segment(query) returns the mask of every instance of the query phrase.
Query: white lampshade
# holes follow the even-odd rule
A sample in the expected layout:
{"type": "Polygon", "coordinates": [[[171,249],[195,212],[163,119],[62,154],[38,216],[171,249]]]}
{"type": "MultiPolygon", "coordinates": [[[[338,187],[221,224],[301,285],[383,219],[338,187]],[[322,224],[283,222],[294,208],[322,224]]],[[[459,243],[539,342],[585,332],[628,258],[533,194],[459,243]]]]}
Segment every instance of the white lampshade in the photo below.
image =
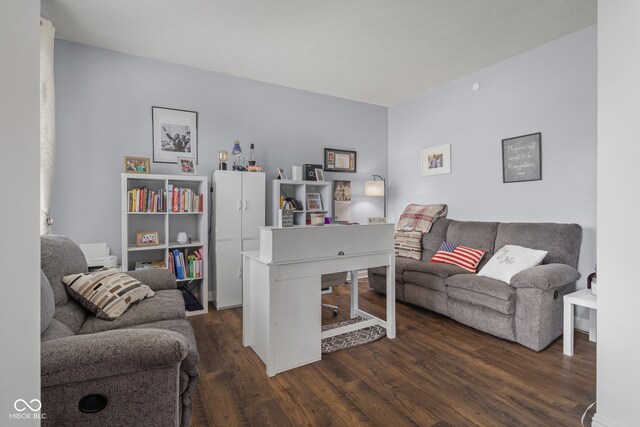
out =
{"type": "Polygon", "coordinates": [[[365,196],[375,196],[382,197],[385,195],[384,188],[384,181],[380,180],[369,180],[365,182],[365,196]]]}

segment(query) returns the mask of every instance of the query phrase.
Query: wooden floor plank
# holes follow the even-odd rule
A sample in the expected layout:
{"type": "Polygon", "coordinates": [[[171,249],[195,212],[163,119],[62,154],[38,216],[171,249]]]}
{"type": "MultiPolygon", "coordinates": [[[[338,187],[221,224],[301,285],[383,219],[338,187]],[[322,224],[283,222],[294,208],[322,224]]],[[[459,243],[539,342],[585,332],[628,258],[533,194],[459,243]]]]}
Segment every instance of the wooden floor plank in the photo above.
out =
{"type": "MultiPolygon", "coordinates": [[[[194,395],[193,426],[320,426],[335,425],[366,426],[370,425],[477,426],[574,426],[579,424],[582,413],[595,399],[595,371],[596,347],[585,334],[576,333],[574,357],[567,357],[562,354],[562,339],[558,339],[542,352],[535,352],[522,346],[478,331],[438,314],[407,304],[397,303],[397,339],[384,338],[373,343],[323,356],[322,361],[279,374],[271,378],[267,377],[264,364],[252,350],[242,346],[242,308],[217,311],[212,306],[208,314],[189,318],[194,328],[199,349],[201,379],[194,395]]],[[[323,325],[349,319],[349,286],[343,286],[324,296],[322,301],[340,306],[336,317],[327,309],[322,310],[323,325]]],[[[377,316],[385,317],[385,297],[369,290],[366,281],[361,282],[359,296],[361,308],[377,316]]]]}

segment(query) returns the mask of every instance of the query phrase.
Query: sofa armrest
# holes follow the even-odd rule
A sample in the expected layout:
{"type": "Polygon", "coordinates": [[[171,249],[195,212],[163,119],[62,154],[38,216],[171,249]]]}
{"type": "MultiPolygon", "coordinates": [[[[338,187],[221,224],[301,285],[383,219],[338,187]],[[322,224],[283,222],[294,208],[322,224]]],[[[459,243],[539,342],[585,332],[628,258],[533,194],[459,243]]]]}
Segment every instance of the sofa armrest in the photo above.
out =
{"type": "Polygon", "coordinates": [[[167,269],[163,268],[161,269],[151,269],[132,271],[126,273],[148,286],[154,291],[167,290],[173,290],[177,289],[176,276],[167,269]]]}
{"type": "Polygon", "coordinates": [[[556,263],[558,264],[551,264],[539,265],[525,270],[513,276],[511,280],[511,285],[515,288],[535,288],[545,290],[564,286],[578,280],[581,276],[577,270],[569,265],[556,263]]]}
{"type": "Polygon", "coordinates": [[[41,375],[42,387],[46,387],[131,373],[175,366],[178,370],[181,362],[186,356],[188,351],[188,344],[185,337],[176,332],[156,329],[132,330],[115,330],[92,334],[70,336],[41,343],[41,375]]]}

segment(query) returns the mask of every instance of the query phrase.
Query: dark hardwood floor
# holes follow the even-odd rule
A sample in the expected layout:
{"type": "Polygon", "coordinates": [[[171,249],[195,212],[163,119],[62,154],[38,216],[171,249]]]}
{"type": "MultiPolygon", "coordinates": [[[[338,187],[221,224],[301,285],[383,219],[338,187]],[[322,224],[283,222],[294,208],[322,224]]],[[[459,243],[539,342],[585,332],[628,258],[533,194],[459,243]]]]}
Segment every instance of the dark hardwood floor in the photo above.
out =
{"type": "MultiPolygon", "coordinates": [[[[242,347],[242,312],[241,308],[216,311],[211,305],[209,314],[189,318],[195,331],[200,353],[200,382],[194,395],[193,426],[271,425],[275,426],[328,425],[342,426],[367,425],[390,426],[410,425],[425,426],[580,426],[580,418],[587,406],[595,400],[595,369],[596,347],[583,333],[576,333],[574,357],[563,356],[561,338],[539,353],[467,327],[438,314],[399,302],[397,306],[397,339],[391,340],[385,338],[369,344],[323,356],[321,361],[267,378],[263,362],[251,349],[242,347]]],[[[340,314],[333,318],[329,309],[323,309],[323,324],[348,319],[349,287],[344,286],[323,297],[324,302],[338,303],[340,314]]],[[[385,298],[368,289],[365,281],[360,287],[360,307],[384,318],[385,298]]],[[[589,413],[585,425],[590,425],[593,408],[589,413]]]]}

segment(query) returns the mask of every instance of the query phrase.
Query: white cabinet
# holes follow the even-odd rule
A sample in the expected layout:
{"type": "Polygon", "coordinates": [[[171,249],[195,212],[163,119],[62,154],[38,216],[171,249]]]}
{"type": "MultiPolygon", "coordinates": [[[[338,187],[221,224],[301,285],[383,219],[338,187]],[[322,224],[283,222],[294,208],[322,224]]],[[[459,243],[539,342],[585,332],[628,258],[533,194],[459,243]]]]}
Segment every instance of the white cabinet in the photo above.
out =
{"type": "Polygon", "coordinates": [[[242,305],[242,258],[240,252],[244,250],[253,250],[259,247],[259,227],[265,226],[265,174],[252,172],[222,171],[214,171],[212,182],[214,193],[214,251],[215,303],[217,309],[233,307],[242,305]]]}

